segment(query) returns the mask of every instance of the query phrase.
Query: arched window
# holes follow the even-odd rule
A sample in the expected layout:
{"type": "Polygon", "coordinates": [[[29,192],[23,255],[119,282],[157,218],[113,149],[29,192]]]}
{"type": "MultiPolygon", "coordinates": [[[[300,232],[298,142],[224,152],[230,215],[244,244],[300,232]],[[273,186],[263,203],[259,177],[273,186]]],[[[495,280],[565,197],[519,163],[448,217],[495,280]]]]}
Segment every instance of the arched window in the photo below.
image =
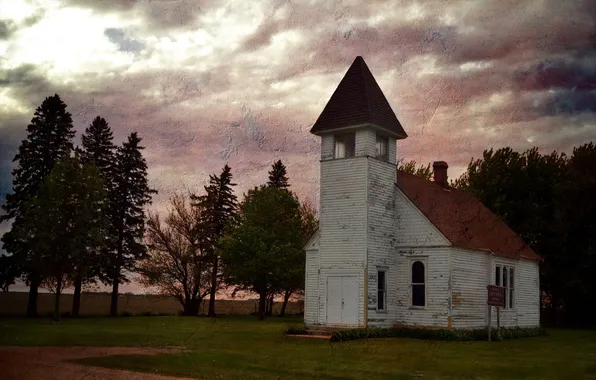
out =
{"type": "Polygon", "coordinates": [[[411,283],[412,291],[412,306],[417,306],[421,307],[425,306],[425,272],[424,263],[420,261],[415,261],[412,265],[412,279],[411,283]]]}

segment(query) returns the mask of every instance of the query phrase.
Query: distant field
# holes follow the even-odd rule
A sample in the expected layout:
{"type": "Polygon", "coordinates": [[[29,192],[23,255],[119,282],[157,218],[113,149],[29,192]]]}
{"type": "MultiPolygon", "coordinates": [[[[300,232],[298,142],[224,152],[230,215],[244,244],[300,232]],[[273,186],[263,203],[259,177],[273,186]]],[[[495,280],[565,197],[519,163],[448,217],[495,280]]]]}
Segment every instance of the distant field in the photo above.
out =
{"type": "Polygon", "coordinates": [[[150,346],[185,346],[190,352],[154,356],[132,355],[109,356],[76,361],[84,364],[206,379],[461,379],[574,379],[596,379],[596,331],[551,330],[549,336],[500,342],[436,342],[406,339],[377,339],[339,343],[283,337],[282,332],[289,324],[300,323],[300,318],[271,318],[259,323],[255,317],[225,317],[215,320],[197,317],[141,317],[137,318],[89,318],[78,320],[66,319],[56,326],[47,319],[28,320],[8,318],[0,319],[0,345],[32,346],[37,345],[150,346]]]}
{"type": "MultiPolygon", "coordinates": [[[[172,298],[161,297],[153,295],[130,295],[120,295],[118,307],[119,314],[126,312],[135,315],[149,312],[159,314],[176,315],[181,309],[179,302],[172,298]]],[[[21,292],[0,292],[0,315],[17,316],[25,313],[29,293],[21,292]]],[[[85,294],[81,295],[81,306],[80,311],[81,315],[91,315],[95,316],[108,315],[110,308],[110,296],[106,294],[85,294]]],[[[216,312],[220,314],[246,315],[257,311],[258,301],[242,300],[216,300],[216,312]]],[[[54,294],[39,294],[38,303],[38,311],[41,316],[54,311],[54,294]]],[[[61,299],[61,312],[71,312],[73,294],[62,294],[61,299]]],[[[295,314],[302,312],[302,305],[297,302],[289,302],[286,313],[295,314]]],[[[201,304],[200,313],[205,313],[208,309],[208,299],[201,304]]],[[[274,313],[278,313],[281,308],[281,303],[276,302],[273,306],[274,313]]]]}

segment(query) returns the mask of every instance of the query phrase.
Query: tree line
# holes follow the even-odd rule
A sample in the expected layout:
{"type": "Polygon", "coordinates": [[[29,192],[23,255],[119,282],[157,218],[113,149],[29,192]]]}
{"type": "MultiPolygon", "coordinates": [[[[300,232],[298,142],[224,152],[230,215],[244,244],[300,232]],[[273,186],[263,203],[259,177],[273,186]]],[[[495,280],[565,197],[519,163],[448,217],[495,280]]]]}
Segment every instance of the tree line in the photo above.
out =
{"type": "Polygon", "coordinates": [[[66,111],[66,104],[56,94],[46,98],[36,110],[14,160],[18,164],[13,171],[13,193],[7,195],[0,221],[12,221],[11,229],[2,237],[3,247],[9,254],[0,256],[0,281],[5,292],[20,276],[30,288],[26,315],[37,316],[37,292],[41,286],[55,293],[55,320],[60,318],[60,296],[65,288],[75,287],[71,316],[78,316],[83,286],[100,282],[111,287],[110,316],[117,316],[119,285],[129,281],[131,272],[139,273],[142,284],[159,289],[162,294],[175,297],[182,304],[184,315],[197,315],[202,300],[209,295],[209,316],[216,317],[215,296],[219,288],[232,286],[237,291],[254,291],[261,297],[259,317],[270,314],[273,297],[283,294],[282,316],[290,296],[304,288],[304,255],[302,247],[318,227],[315,209],[309,202],[301,203],[289,187],[286,168],[280,160],[273,164],[267,183],[248,191],[240,204],[234,195],[231,168],[226,165],[220,175],[211,175],[202,194],[176,194],[170,201],[170,209],[163,221],[159,214],[145,212],[144,208],[152,203],[151,195],[158,192],[148,186],[146,162],[142,154],[141,139],[135,131],[118,148],[113,141],[113,132],[105,119],[98,115],[81,135],[81,147],[72,144],[75,134],[71,114],[66,111]]]}
{"type": "Polygon", "coordinates": [[[158,213],[150,213],[147,225],[147,237],[148,257],[139,264],[140,281],[146,286],[157,287],[161,294],[172,296],[180,302],[184,315],[197,315],[202,301],[209,295],[208,317],[216,317],[215,293],[223,287],[232,287],[235,293],[239,291],[253,292],[259,295],[258,315],[261,320],[271,313],[272,299],[277,295],[283,295],[284,299],[280,315],[284,315],[290,296],[304,288],[305,255],[302,248],[318,227],[316,211],[309,202],[301,203],[296,195],[290,191],[285,165],[279,159],[272,166],[267,183],[249,190],[240,203],[234,195],[231,168],[226,165],[220,175],[212,175],[202,194],[177,194],[172,197],[167,215],[163,220],[158,213]]]}
{"type": "Polygon", "coordinates": [[[133,131],[119,147],[114,144],[112,131],[105,119],[97,115],[81,136],[81,146],[75,147],[72,140],[75,136],[73,121],[65,103],[57,94],[46,98],[36,110],[27,130],[27,138],[23,140],[13,161],[18,163],[13,171],[13,192],[7,195],[0,221],[12,221],[11,229],[2,236],[3,247],[10,255],[0,257],[3,288],[5,290],[20,276],[30,288],[26,314],[36,317],[38,292],[42,286],[55,292],[55,318],[60,319],[60,294],[64,288],[74,286],[72,316],[79,316],[81,288],[86,284],[100,282],[112,286],[111,315],[117,315],[118,284],[128,281],[127,272],[134,269],[135,262],[146,255],[146,249],[141,241],[144,235],[145,207],[151,203],[151,195],[157,192],[148,186],[146,162],[142,155],[141,138],[133,131]]]}
{"type": "MultiPolygon", "coordinates": [[[[485,150],[480,158],[471,160],[463,174],[458,178],[450,182],[450,186],[470,192],[511,227],[544,260],[540,264],[540,285],[543,322],[551,325],[566,326],[596,326],[596,200],[596,146],[592,141],[574,148],[571,155],[554,151],[548,154],[541,154],[536,147],[519,153],[509,147],[485,150]]],[[[431,166],[418,165],[413,161],[401,163],[400,169],[430,180],[432,174],[431,166]]]]}
{"type": "MultiPolygon", "coordinates": [[[[282,315],[291,296],[303,290],[305,257],[302,248],[319,226],[313,204],[303,202],[290,190],[285,166],[278,160],[270,169],[268,182],[247,191],[240,202],[234,194],[231,168],[227,164],[219,175],[211,175],[201,194],[177,194],[170,199],[170,209],[165,217],[145,211],[156,191],[148,186],[146,162],[142,154],[141,138],[133,131],[119,147],[113,143],[113,134],[106,120],[97,116],[81,135],[81,147],[73,147],[74,130],[72,118],[60,96],[47,97],[36,110],[14,160],[18,164],[13,171],[13,194],[7,194],[0,221],[12,221],[11,229],[1,238],[8,255],[0,256],[0,285],[4,292],[20,276],[30,288],[26,315],[37,316],[37,295],[39,287],[51,288],[56,294],[56,314],[59,315],[59,295],[65,287],[74,287],[73,316],[78,316],[81,290],[84,285],[99,282],[112,287],[110,315],[116,316],[119,284],[129,281],[129,274],[137,271],[143,284],[178,299],[186,315],[196,315],[203,299],[209,297],[209,316],[216,317],[215,295],[223,287],[233,287],[234,291],[250,291],[259,295],[259,318],[271,315],[274,296],[283,296],[282,315]]],[[[550,322],[568,325],[593,325],[596,321],[596,265],[596,247],[594,235],[596,228],[596,146],[591,142],[574,148],[570,156],[556,152],[541,154],[536,147],[520,153],[507,148],[485,150],[481,158],[471,160],[463,174],[449,185],[473,194],[524,239],[544,260],[540,265],[541,304],[550,322]]],[[[398,168],[426,179],[432,179],[432,166],[409,161],[400,163],[398,168]]]]}

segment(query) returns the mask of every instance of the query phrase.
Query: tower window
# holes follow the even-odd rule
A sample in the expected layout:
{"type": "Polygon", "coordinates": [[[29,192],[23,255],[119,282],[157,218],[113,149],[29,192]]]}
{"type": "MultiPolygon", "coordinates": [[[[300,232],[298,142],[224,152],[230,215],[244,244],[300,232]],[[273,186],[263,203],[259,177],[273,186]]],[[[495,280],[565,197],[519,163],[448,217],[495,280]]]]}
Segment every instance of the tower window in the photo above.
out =
{"type": "Polygon", "coordinates": [[[378,135],[376,137],[376,157],[381,160],[386,161],[388,157],[388,141],[387,137],[386,137],[378,135]]]}
{"type": "Polygon", "coordinates": [[[349,134],[335,135],[335,158],[343,158],[354,157],[355,153],[355,133],[351,133],[349,134]]]}

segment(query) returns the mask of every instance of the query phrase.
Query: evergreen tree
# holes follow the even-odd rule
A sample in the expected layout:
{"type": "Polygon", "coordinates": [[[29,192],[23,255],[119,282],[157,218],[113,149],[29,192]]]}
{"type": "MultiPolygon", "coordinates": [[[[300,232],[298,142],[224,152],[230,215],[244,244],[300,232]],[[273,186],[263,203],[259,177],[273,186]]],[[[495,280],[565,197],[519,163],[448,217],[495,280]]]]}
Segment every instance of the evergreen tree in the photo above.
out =
{"type": "MultiPolygon", "coordinates": [[[[114,168],[115,156],[115,152],[116,148],[113,142],[113,133],[107,122],[103,117],[97,116],[87,128],[82,136],[83,159],[87,163],[91,163],[97,167],[105,181],[109,180],[114,168]]],[[[110,187],[111,183],[107,183],[106,186],[110,187]]]]}
{"type": "Polygon", "coordinates": [[[65,157],[56,164],[40,188],[37,196],[26,203],[26,208],[22,222],[15,231],[19,238],[25,240],[28,248],[36,253],[43,267],[42,276],[44,280],[55,292],[55,319],[58,320],[60,315],[60,296],[66,284],[72,282],[72,274],[94,260],[94,254],[105,243],[106,223],[107,218],[105,214],[106,199],[105,190],[97,169],[92,166],[84,166],[76,153],[73,157],[65,157]]]}
{"type": "Polygon", "coordinates": [[[268,172],[269,178],[267,185],[270,186],[280,188],[288,188],[289,186],[287,174],[287,170],[285,166],[280,159],[272,165],[272,169],[268,172]]]}
{"type": "Polygon", "coordinates": [[[232,187],[237,185],[232,180],[231,168],[226,164],[220,176],[214,175],[210,175],[209,185],[205,186],[206,194],[199,196],[191,196],[194,202],[193,205],[203,210],[203,230],[205,235],[203,248],[211,259],[211,283],[208,316],[212,317],[216,317],[215,306],[215,294],[219,285],[220,271],[220,257],[216,250],[219,240],[223,234],[227,225],[235,219],[237,212],[237,197],[234,195],[232,187]]]}
{"type": "MultiPolygon", "coordinates": [[[[98,169],[102,179],[108,196],[108,200],[112,200],[115,198],[110,196],[114,190],[115,146],[113,142],[113,133],[107,122],[103,117],[97,116],[86,129],[82,136],[82,145],[81,156],[84,163],[93,165],[98,169]]],[[[96,261],[91,262],[82,262],[75,274],[73,279],[74,291],[71,316],[75,317],[79,315],[80,301],[82,286],[85,281],[93,282],[95,277],[99,274],[97,266],[101,264],[96,261]]],[[[108,253],[109,245],[106,245],[101,253],[97,253],[98,256],[107,257],[108,253]]]]}
{"type": "Polygon", "coordinates": [[[142,153],[143,147],[139,145],[142,139],[138,137],[137,132],[132,132],[122,146],[117,149],[115,161],[113,190],[111,194],[110,210],[111,228],[110,251],[106,258],[102,275],[104,283],[112,285],[112,292],[110,312],[110,316],[117,316],[118,289],[120,283],[128,282],[125,272],[134,270],[136,262],[146,256],[146,248],[142,243],[145,227],[145,212],[144,207],[151,204],[151,194],[156,194],[157,190],[149,189],[147,175],[147,165],[142,153]]]}
{"type": "Polygon", "coordinates": [[[72,140],[75,134],[71,114],[66,111],[66,104],[56,94],[46,98],[36,110],[30,124],[27,127],[27,138],[23,140],[13,161],[18,163],[12,173],[13,177],[13,193],[6,196],[6,202],[3,206],[6,215],[0,216],[0,222],[13,219],[11,229],[1,239],[7,252],[11,253],[24,274],[24,279],[30,288],[27,309],[27,316],[36,316],[38,288],[43,278],[41,277],[42,267],[37,253],[27,249],[27,242],[17,238],[13,232],[22,222],[27,202],[36,196],[44,180],[49,174],[56,163],[72,149],[72,140]]]}
{"type": "MultiPolygon", "coordinates": [[[[285,166],[280,159],[273,164],[271,169],[268,173],[269,175],[268,179],[267,186],[285,189],[289,187],[288,179],[287,174],[287,170],[285,166]]],[[[271,289],[267,297],[266,302],[266,315],[271,317],[273,308],[275,294],[279,292],[279,289],[271,289]]],[[[286,297],[289,298],[289,295],[286,297]]],[[[287,295],[287,291],[285,294],[287,295]]]]}

